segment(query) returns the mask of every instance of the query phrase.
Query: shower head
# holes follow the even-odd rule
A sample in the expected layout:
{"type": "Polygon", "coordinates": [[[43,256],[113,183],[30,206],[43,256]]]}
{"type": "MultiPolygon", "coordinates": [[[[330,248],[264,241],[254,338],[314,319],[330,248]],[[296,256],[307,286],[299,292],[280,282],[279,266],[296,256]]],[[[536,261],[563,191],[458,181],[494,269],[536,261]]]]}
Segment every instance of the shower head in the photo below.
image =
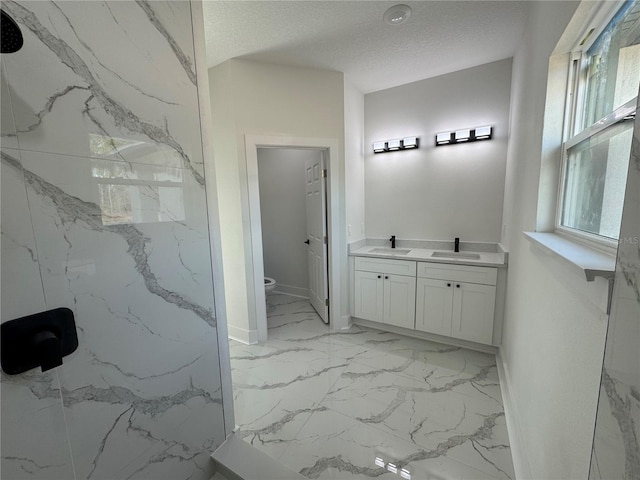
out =
{"type": "Polygon", "coordinates": [[[13,53],[19,50],[23,45],[23,39],[22,34],[18,25],[4,10],[0,10],[1,14],[0,35],[0,53],[13,53]]]}

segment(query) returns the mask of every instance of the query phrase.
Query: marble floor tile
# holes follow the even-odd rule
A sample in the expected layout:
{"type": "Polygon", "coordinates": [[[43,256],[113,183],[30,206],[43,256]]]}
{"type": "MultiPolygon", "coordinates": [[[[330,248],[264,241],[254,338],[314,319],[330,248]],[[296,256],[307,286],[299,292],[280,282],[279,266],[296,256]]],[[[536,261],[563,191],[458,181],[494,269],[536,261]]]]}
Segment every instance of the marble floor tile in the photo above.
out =
{"type": "Polygon", "coordinates": [[[314,413],[283,454],[280,459],[284,464],[309,478],[334,479],[363,479],[374,478],[391,479],[412,478],[421,480],[442,478],[453,479],[463,478],[486,479],[496,478],[490,475],[447,457],[445,448],[426,451],[417,446],[331,410],[325,410],[314,413]],[[442,476],[433,475],[438,471],[447,473],[442,476]],[[405,476],[401,476],[403,469],[405,476]]]}
{"type": "Polygon", "coordinates": [[[266,454],[277,459],[283,454],[290,442],[296,438],[299,431],[314,411],[326,409],[310,399],[288,392],[284,396],[282,391],[273,389],[266,390],[235,388],[234,395],[235,419],[238,430],[237,435],[266,454]]]}
{"type": "Polygon", "coordinates": [[[469,463],[476,468],[486,470],[491,474],[507,471],[505,478],[514,478],[509,454],[505,463],[503,452],[509,450],[506,429],[501,428],[504,416],[501,402],[476,390],[475,397],[468,392],[460,393],[454,388],[449,389],[429,386],[420,379],[413,379],[385,370],[374,370],[353,362],[343,373],[320,404],[370,426],[382,430],[424,449],[435,450],[441,444],[446,444],[452,438],[466,438],[474,450],[461,452],[461,448],[454,448],[447,454],[463,463],[469,463]],[[480,454],[486,462],[473,460],[480,454]]]}
{"type": "Polygon", "coordinates": [[[264,344],[247,346],[230,340],[237,432],[241,438],[309,478],[352,479],[370,478],[395,479],[515,479],[494,355],[487,354],[357,326],[346,332],[334,333],[320,319],[306,300],[272,293],[268,298],[269,339],[264,344]]]}

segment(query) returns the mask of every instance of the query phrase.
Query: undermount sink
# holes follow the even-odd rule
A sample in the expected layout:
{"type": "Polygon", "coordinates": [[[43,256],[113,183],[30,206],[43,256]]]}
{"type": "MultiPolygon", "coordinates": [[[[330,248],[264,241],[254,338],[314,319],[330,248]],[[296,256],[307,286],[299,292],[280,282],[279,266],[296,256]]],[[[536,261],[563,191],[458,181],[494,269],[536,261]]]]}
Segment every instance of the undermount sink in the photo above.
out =
{"type": "Polygon", "coordinates": [[[392,255],[404,255],[408,254],[411,250],[407,249],[403,249],[383,248],[374,248],[368,252],[373,253],[392,255]]]}
{"type": "Polygon", "coordinates": [[[432,253],[431,258],[443,258],[458,259],[475,260],[479,260],[481,256],[477,253],[457,252],[437,251],[432,253]]]}

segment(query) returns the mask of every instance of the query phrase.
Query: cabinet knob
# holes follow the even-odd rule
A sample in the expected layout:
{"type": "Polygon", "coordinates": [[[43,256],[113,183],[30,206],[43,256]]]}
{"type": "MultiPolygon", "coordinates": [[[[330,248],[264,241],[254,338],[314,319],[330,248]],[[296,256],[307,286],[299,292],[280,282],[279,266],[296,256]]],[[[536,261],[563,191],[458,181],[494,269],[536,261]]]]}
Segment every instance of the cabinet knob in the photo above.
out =
{"type": "Polygon", "coordinates": [[[458,284],[457,283],[456,288],[460,288],[460,284],[458,284]]]}
{"type": "Polygon", "coordinates": [[[386,276],[385,275],[385,279],[388,279],[390,277],[386,276]]]}
{"type": "Polygon", "coordinates": [[[447,287],[451,287],[451,283],[447,283],[447,287]]]}
{"type": "Polygon", "coordinates": [[[381,275],[378,275],[377,278],[380,279],[381,277],[381,275]]]}

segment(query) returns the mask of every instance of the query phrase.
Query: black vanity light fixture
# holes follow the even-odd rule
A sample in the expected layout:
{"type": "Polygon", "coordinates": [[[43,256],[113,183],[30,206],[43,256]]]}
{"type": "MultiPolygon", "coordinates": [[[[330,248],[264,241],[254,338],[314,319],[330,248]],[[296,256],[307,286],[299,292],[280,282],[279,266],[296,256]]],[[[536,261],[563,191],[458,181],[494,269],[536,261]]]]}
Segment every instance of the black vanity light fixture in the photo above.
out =
{"type": "Polygon", "coordinates": [[[464,129],[453,132],[445,132],[437,134],[435,140],[435,146],[440,146],[452,144],[465,143],[483,140],[490,140],[492,137],[492,126],[485,126],[481,127],[477,127],[474,129],[464,129]]]}
{"type": "Polygon", "coordinates": [[[402,139],[397,139],[385,141],[377,141],[373,143],[373,152],[377,154],[377,153],[381,153],[400,150],[414,149],[419,147],[419,137],[407,137],[402,139]]]}

